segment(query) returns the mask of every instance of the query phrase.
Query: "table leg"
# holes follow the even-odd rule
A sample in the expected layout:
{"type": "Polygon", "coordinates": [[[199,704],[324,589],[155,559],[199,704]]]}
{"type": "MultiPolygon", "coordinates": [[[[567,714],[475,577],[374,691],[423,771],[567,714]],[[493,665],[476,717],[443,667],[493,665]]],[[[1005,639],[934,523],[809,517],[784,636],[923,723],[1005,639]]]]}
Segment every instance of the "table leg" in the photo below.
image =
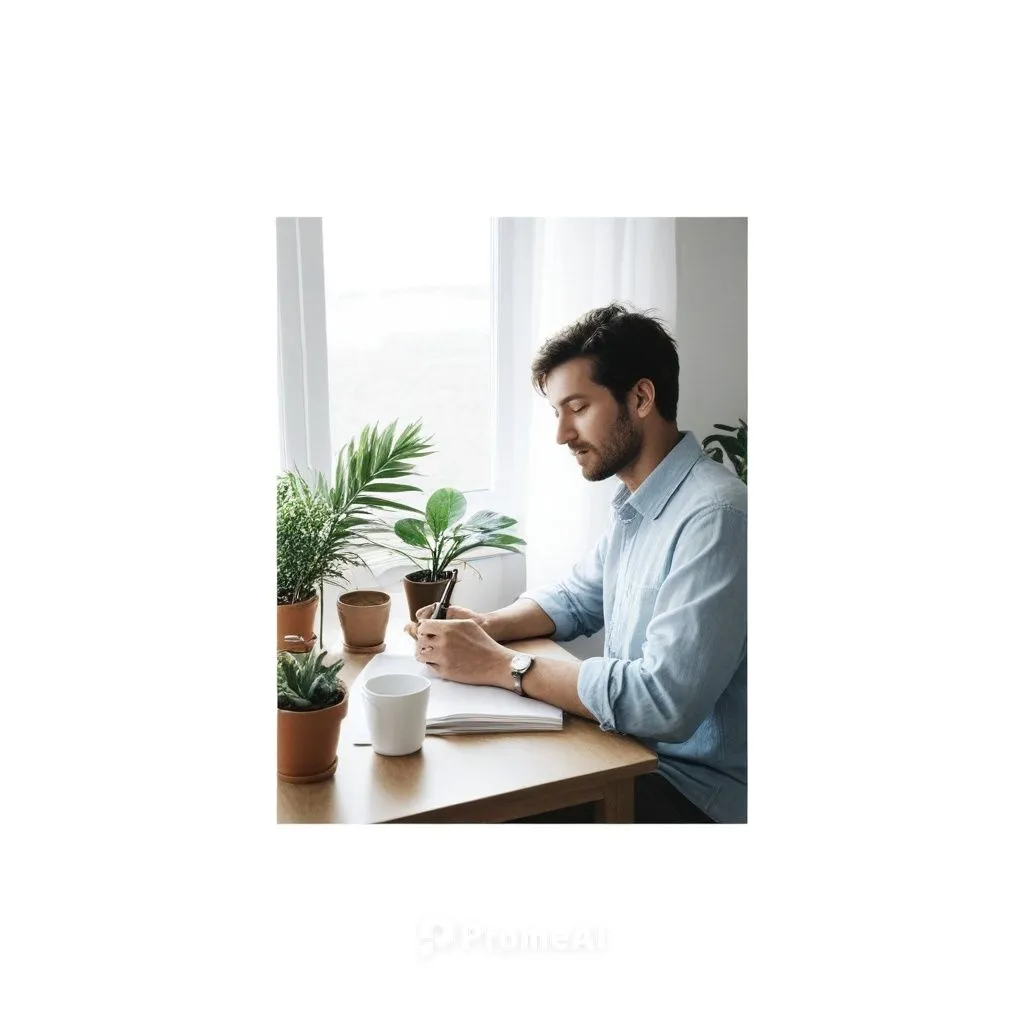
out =
{"type": "Polygon", "coordinates": [[[634,782],[633,778],[628,778],[609,783],[604,790],[602,799],[595,803],[595,822],[634,822],[634,782]]]}

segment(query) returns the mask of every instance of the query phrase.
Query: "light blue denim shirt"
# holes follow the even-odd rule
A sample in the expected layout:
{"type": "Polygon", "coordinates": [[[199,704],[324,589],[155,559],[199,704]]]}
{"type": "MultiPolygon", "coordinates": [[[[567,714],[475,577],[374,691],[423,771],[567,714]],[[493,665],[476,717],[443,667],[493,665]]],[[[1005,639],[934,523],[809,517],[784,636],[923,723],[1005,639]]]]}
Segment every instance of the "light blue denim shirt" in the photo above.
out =
{"type": "Polygon", "coordinates": [[[747,699],[747,487],[728,469],[706,456],[692,433],[688,431],[632,495],[623,484],[612,502],[611,525],[594,550],[560,582],[521,594],[537,603],[555,623],[554,640],[568,640],[606,628],[603,656],[581,661],[578,696],[604,730],[633,735],[659,755],[658,771],[716,822],[746,822],[747,758],[746,725],[747,699]]]}

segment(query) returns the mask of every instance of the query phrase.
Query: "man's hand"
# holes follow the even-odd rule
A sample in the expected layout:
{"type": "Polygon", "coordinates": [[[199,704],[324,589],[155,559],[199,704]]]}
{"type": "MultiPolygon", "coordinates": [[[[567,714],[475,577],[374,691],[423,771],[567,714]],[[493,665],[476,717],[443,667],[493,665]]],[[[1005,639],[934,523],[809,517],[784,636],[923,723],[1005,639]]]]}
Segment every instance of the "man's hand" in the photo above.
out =
{"type": "MultiPolygon", "coordinates": [[[[447,620],[466,619],[474,621],[486,630],[484,616],[463,607],[451,605],[447,611],[447,620]]],[[[417,610],[416,615],[417,621],[408,623],[404,628],[405,632],[414,639],[417,639],[419,622],[430,618],[436,607],[436,602],[417,610]]]]}
{"type": "Polygon", "coordinates": [[[500,645],[487,634],[475,617],[457,617],[444,620],[422,619],[416,627],[416,657],[418,661],[430,665],[444,678],[459,682],[496,685],[511,689],[513,680],[509,666],[514,652],[500,645]]]}

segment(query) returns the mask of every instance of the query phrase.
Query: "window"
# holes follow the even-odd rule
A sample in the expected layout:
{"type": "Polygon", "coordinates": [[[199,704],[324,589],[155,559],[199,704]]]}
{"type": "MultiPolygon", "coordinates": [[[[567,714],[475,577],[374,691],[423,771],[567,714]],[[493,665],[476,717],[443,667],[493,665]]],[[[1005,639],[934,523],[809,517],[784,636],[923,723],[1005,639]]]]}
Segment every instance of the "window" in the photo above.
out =
{"type": "MultiPolygon", "coordinates": [[[[433,435],[436,451],[416,466],[423,476],[413,480],[425,493],[406,496],[406,503],[421,506],[433,489],[449,485],[465,492],[470,513],[486,507],[521,519],[525,436],[513,426],[531,396],[525,368],[513,356],[512,330],[524,330],[512,314],[512,270],[518,229],[512,222],[477,217],[427,215],[415,216],[277,219],[279,379],[282,468],[305,467],[331,473],[339,449],[366,424],[422,419],[424,434],[433,435]]],[[[370,561],[377,570],[393,557],[382,552],[370,561]]]]}
{"type": "Polygon", "coordinates": [[[425,433],[433,435],[437,452],[421,462],[420,471],[428,476],[416,482],[428,493],[444,485],[469,493],[493,489],[492,438],[495,414],[492,297],[492,230],[489,218],[448,216],[363,220],[349,217],[323,220],[324,279],[331,449],[333,454],[366,424],[399,418],[404,422],[422,419],[425,433]]]}

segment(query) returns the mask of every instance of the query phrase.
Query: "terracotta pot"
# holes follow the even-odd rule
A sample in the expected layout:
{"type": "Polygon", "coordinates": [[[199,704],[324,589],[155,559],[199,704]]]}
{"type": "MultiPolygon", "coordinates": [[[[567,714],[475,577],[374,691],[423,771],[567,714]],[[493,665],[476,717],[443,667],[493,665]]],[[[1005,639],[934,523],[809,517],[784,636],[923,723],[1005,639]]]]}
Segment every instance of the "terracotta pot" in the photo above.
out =
{"type": "Polygon", "coordinates": [[[292,604],[277,604],[277,651],[286,650],[295,653],[307,652],[312,649],[315,638],[314,628],[319,597],[315,595],[305,601],[292,604]],[[295,635],[305,637],[307,642],[300,644],[283,640],[286,635],[295,635]]]}
{"type": "Polygon", "coordinates": [[[319,597],[315,595],[305,601],[292,604],[277,604],[277,651],[286,650],[294,653],[307,652],[312,649],[315,638],[314,628],[319,597]],[[283,640],[286,635],[295,635],[305,637],[307,641],[301,645],[283,640]]]}
{"type": "Polygon", "coordinates": [[[337,610],[343,636],[345,650],[354,653],[375,653],[384,648],[384,640],[390,612],[391,600],[388,594],[380,591],[366,590],[355,590],[340,595],[337,602],[337,610]]]}
{"type": "MultiPolygon", "coordinates": [[[[430,604],[440,600],[448,580],[455,574],[452,570],[441,573],[441,579],[436,582],[421,582],[415,577],[428,574],[422,570],[405,575],[403,579],[403,585],[408,605],[410,621],[415,621],[417,610],[430,604]]],[[[457,582],[453,588],[453,595],[458,586],[457,582]]]]}
{"type": "Polygon", "coordinates": [[[279,781],[305,783],[321,781],[334,775],[337,768],[337,752],[341,722],[347,714],[349,703],[348,692],[339,704],[317,711],[293,711],[278,709],[277,727],[278,731],[277,769],[279,781]]]}

